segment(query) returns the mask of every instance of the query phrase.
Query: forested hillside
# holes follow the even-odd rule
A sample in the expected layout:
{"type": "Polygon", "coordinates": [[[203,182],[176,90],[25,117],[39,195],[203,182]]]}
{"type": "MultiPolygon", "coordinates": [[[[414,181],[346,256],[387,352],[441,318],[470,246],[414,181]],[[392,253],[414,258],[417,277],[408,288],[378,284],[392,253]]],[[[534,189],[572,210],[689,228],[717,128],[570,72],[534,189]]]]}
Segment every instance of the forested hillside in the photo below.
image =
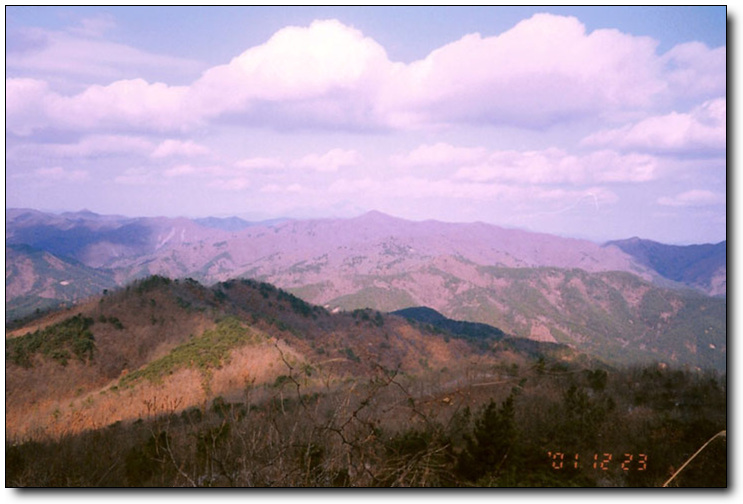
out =
{"type": "MultiPolygon", "coordinates": [[[[713,371],[682,370],[663,364],[617,367],[562,345],[515,338],[494,327],[468,324],[433,315],[411,324],[404,318],[371,310],[332,313],[263,282],[233,280],[207,288],[193,281],[151,277],[64,312],[51,314],[6,335],[6,481],[13,486],[659,486],[704,442],[726,428],[726,375],[713,371]]],[[[726,438],[719,436],[672,484],[683,486],[726,486],[726,438]]]]}

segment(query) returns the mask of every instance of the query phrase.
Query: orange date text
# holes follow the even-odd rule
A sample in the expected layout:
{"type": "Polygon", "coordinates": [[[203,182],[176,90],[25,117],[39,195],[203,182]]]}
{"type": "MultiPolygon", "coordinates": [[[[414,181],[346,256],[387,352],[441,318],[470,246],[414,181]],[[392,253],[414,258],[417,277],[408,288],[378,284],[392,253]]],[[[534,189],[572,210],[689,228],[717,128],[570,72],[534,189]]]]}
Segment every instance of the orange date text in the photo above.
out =
{"type": "Polygon", "coordinates": [[[647,470],[648,460],[648,455],[644,453],[624,453],[616,455],[612,453],[595,453],[584,455],[577,453],[547,451],[548,459],[551,463],[551,467],[555,470],[574,469],[587,468],[595,470],[606,471],[617,469],[625,471],[643,471],[647,470]]]}

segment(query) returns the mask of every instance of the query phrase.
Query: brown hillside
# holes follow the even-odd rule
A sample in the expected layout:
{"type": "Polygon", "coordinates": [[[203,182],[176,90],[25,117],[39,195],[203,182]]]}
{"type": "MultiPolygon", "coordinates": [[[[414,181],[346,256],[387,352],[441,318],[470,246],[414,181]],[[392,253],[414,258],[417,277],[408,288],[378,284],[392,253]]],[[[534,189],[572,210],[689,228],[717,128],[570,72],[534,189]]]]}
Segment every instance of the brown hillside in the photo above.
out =
{"type": "Polygon", "coordinates": [[[477,357],[479,350],[465,342],[412,325],[403,319],[368,310],[330,314],[268,284],[244,280],[226,282],[209,289],[193,281],[171,281],[162,277],[150,277],[73,310],[55,314],[14,332],[6,341],[6,429],[8,440],[52,436],[109,425],[118,421],[132,421],[169,410],[203,407],[219,396],[234,400],[243,399],[249,389],[256,398],[272,395],[279,388],[288,386],[288,394],[298,379],[306,393],[326,391],[350,378],[372,376],[380,370],[415,374],[455,368],[477,357]],[[95,344],[91,354],[74,354],[80,339],[48,349],[50,342],[66,331],[72,320],[83,324],[75,338],[89,331],[95,344]],[[34,347],[34,340],[46,342],[34,347]]]}

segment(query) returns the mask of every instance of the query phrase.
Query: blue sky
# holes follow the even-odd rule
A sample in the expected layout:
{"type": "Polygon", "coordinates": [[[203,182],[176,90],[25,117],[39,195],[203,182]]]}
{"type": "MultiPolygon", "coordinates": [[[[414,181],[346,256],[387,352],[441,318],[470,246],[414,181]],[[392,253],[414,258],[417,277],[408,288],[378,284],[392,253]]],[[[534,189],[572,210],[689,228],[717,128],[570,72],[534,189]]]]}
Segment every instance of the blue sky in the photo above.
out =
{"type": "Polygon", "coordinates": [[[373,209],[414,220],[479,221],[601,241],[636,236],[672,243],[716,242],[726,238],[726,9],[681,7],[275,8],[213,7],[6,7],[6,206],[59,210],[89,209],[101,213],[179,216],[236,215],[247,218],[352,216],[373,209]]]}

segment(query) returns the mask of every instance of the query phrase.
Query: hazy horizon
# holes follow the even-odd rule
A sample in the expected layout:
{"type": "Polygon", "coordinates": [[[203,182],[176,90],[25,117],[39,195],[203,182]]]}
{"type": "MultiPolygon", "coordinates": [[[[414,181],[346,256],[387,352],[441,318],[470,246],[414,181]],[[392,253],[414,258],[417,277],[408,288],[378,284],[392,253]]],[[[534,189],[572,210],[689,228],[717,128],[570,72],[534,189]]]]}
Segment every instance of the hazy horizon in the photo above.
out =
{"type": "MultiPolygon", "coordinates": [[[[643,240],[658,241],[642,236],[635,235],[629,236],[614,236],[603,239],[598,239],[578,233],[549,233],[524,227],[502,225],[477,220],[469,221],[448,220],[444,218],[409,219],[386,212],[382,212],[376,209],[364,210],[354,214],[344,215],[332,215],[316,217],[306,217],[286,215],[259,217],[253,217],[249,214],[193,215],[141,215],[125,213],[119,213],[113,214],[96,212],[87,208],[82,208],[73,210],[65,209],[54,209],[9,207],[5,210],[31,210],[56,215],[72,214],[89,212],[106,217],[121,217],[127,219],[152,218],[177,219],[182,218],[194,220],[198,220],[214,218],[219,219],[230,219],[237,218],[251,224],[258,224],[276,221],[292,221],[336,219],[355,219],[371,213],[379,213],[391,218],[404,220],[413,223],[429,221],[451,224],[473,224],[482,223],[506,229],[517,230],[535,233],[548,234],[558,237],[589,241],[599,244],[615,241],[638,238],[643,240]]],[[[690,245],[703,245],[716,244],[726,241],[726,237],[716,242],[658,242],[667,245],[685,246],[690,245]]]]}
{"type": "Polygon", "coordinates": [[[636,236],[668,244],[717,243],[726,239],[726,7],[487,7],[481,8],[237,7],[7,7],[6,12],[6,206],[132,216],[239,217],[251,220],[353,217],[374,210],[411,221],[479,222],[600,242],[636,236]]]}

